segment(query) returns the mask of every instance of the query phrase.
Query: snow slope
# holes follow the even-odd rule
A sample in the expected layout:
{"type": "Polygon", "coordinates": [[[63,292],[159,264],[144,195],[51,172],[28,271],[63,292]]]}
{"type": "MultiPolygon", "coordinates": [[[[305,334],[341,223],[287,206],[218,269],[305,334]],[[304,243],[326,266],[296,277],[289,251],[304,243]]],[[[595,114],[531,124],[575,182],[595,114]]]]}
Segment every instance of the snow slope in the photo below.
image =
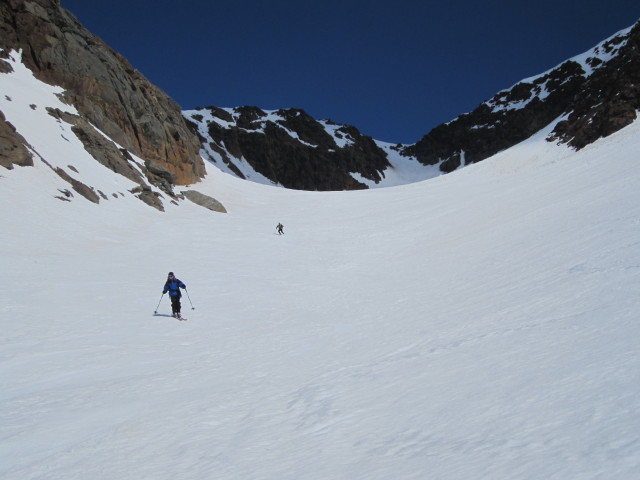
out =
{"type": "MultiPolygon", "coordinates": [[[[640,123],[576,152],[545,142],[546,132],[479,164],[420,183],[369,191],[320,193],[292,191],[240,180],[210,166],[206,180],[192,187],[220,200],[230,213],[217,214],[185,201],[161,213],[128,194],[96,205],[79,197],[65,203],[53,197],[61,182],[35,158],[35,166],[0,171],[0,235],[4,284],[0,292],[0,478],[5,480],[46,479],[299,479],[563,479],[633,479],[640,470],[640,306],[640,162],[640,123]],[[187,284],[189,296],[182,299],[187,323],[152,313],[171,311],[161,288],[170,269],[187,284]],[[285,225],[285,236],[274,234],[278,221],[285,225]]],[[[24,122],[18,129],[27,139],[52,133],[39,147],[46,158],[71,139],[24,122]]],[[[109,186],[118,177],[106,168],[91,170],[109,186]]],[[[85,171],[81,150],[73,160],[80,173],[85,171]]]]}

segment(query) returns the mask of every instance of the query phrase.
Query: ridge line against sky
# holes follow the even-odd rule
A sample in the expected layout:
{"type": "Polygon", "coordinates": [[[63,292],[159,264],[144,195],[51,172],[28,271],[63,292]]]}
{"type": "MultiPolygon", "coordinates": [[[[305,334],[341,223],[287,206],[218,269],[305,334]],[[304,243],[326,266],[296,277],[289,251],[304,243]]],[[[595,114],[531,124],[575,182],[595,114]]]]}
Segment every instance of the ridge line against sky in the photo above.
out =
{"type": "Polygon", "coordinates": [[[254,105],[267,110],[301,108],[317,119],[328,118],[336,122],[354,125],[364,134],[393,143],[414,143],[435,127],[473,109],[497,93],[524,79],[540,73],[588,50],[615,33],[634,24],[640,17],[640,3],[636,0],[584,1],[580,3],[541,0],[530,6],[513,5],[503,0],[434,2],[412,0],[386,1],[328,1],[318,2],[284,0],[231,2],[196,1],[176,7],[176,2],[165,0],[112,1],[95,3],[84,0],[61,0],[61,6],[74,14],[83,25],[123,56],[153,83],[169,94],[184,110],[207,106],[230,107],[254,105]]]}

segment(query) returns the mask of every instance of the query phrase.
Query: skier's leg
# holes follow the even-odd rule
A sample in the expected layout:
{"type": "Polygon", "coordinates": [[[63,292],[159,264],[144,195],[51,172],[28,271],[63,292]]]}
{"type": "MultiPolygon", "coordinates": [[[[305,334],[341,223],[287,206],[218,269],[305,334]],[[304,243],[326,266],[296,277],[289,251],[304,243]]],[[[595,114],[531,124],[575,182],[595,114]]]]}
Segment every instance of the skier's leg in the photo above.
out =
{"type": "Polygon", "coordinates": [[[179,297],[177,296],[173,296],[171,297],[172,311],[172,315],[175,316],[180,310],[179,297]]]}

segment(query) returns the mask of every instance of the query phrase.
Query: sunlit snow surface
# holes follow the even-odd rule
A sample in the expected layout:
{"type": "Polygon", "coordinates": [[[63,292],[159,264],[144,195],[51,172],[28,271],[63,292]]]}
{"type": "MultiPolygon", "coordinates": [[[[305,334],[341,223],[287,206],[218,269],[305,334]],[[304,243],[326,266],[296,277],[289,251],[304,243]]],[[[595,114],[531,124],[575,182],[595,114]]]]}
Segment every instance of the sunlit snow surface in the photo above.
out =
{"type": "MultiPolygon", "coordinates": [[[[78,147],[60,165],[74,164],[82,177],[85,166],[108,187],[126,194],[94,204],[77,195],[69,203],[54,198],[65,184],[36,157],[35,166],[0,170],[0,210],[3,286],[0,290],[0,478],[7,480],[42,479],[270,479],[446,479],[633,479],[640,470],[640,201],[640,122],[577,152],[545,142],[546,132],[479,164],[420,183],[361,192],[316,193],[292,191],[240,180],[209,165],[206,180],[190,187],[217,198],[230,213],[214,213],[184,200],[160,213],[127,193],[121,177],[94,162],[78,147]],[[189,289],[182,302],[186,323],[167,317],[171,309],[162,289],[168,271],[174,271],[189,289]],[[283,222],[285,236],[275,234],[276,223],[283,222]]],[[[47,125],[20,123],[19,98],[0,104],[5,115],[38,150],[50,162],[74,139],[47,125]]],[[[42,112],[50,98],[45,96],[23,114],[42,112]]]]}

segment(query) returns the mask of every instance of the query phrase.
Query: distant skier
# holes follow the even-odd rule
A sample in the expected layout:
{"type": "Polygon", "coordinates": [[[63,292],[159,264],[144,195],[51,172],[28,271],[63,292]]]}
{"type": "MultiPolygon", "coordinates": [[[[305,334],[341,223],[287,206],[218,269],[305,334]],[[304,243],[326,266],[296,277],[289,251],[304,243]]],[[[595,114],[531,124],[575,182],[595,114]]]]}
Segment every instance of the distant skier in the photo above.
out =
{"type": "Polygon", "coordinates": [[[283,229],[284,228],[282,224],[280,223],[278,223],[277,227],[277,231],[279,235],[283,235],[284,234],[283,229]]]}
{"type": "Polygon", "coordinates": [[[172,313],[173,317],[177,318],[181,318],[181,301],[180,303],[181,295],[180,288],[186,289],[186,285],[181,281],[175,277],[173,272],[169,272],[163,291],[163,295],[168,292],[171,300],[172,308],[172,313]]]}

